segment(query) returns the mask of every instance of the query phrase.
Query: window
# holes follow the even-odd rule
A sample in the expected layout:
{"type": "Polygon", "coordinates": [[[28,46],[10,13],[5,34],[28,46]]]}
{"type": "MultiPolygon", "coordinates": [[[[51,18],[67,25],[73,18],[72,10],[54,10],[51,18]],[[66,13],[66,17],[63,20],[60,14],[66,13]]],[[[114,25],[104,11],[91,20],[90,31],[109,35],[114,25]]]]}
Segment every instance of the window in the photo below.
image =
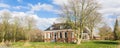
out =
{"type": "Polygon", "coordinates": [[[54,34],[54,39],[58,38],[57,37],[56,31],[54,34]]]}
{"type": "Polygon", "coordinates": [[[62,38],[62,32],[60,32],[60,38],[62,38]]]}
{"type": "Polygon", "coordinates": [[[52,34],[50,32],[50,38],[52,38],[52,34]]]}
{"type": "Polygon", "coordinates": [[[67,32],[65,32],[65,38],[67,38],[67,32]]]}
{"type": "Polygon", "coordinates": [[[63,29],[63,26],[61,24],[60,29],[63,29]]]}

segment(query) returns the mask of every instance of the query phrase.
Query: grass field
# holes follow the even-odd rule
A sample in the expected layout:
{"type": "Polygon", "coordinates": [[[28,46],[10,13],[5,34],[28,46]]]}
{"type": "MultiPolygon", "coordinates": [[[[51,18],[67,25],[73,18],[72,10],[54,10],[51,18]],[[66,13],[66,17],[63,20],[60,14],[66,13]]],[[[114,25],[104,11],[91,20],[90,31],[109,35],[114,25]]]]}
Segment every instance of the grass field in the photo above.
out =
{"type": "Polygon", "coordinates": [[[13,43],[12,47],[13,46],[15,48],[117,48],[118,46],[118,42],[116,41],[91,41],[87,42],[82,42],[82,44],[80,45],[78,45],[70,43],[51,43],[37,42],[30,42],[31,45],[29,46],[24,46],[24,42],[19,42],[13,43]]]}

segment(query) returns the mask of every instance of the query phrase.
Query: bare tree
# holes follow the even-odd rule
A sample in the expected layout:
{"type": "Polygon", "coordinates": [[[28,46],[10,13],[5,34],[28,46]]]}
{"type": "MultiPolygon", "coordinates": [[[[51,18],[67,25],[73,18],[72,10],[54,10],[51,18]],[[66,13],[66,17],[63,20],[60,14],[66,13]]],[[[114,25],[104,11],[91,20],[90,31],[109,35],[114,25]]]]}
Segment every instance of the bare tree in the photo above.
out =
{"type": "Polygon", "coordinates": [[[112,39],[113,41],[114,36],[113,38],[113,33],[111,27],[110,27],[106,25],[105,25],[100,28],[99,29],[99,34],[102,40],[108,40],[112,39]]]}
{"type": "Polygon", "coordinates": [[[18,32],[20,31],[18,30],[20,25],[20,21],[19,23],[20,19],[18,17],[14,17],[14,24],[12,25],[14,25],[13,29],[14,41],[15,43],[16,39],[17,33],[18,32]]]}
{"type": "Polygon", "coordinates": [[[68,3],[69,4],[65,4],[61,5],[61,9],[62,11],[60,15],[61,16],[64,18],[65,18],[65,22],[73,27],[71,28],[75,30],[75,34],[77,42],[77,44],[80,44],[83,37],[83,31],[84,29],[87,25],[89,17],[92,13],[93,15],[95,11],[96,14],[99,7],[98,3],[94,0],[69,0],[68,3]]]}
{"type": "Polygon", "coordinates": [[[90,39],[92,40],[94,36],[93,34],[93,30],[96,26],[97,28],[97,26],[101,21],[102,17],[101,14],[95,11],[96,12],[92,12],[92,13],[89,17],[88,21],[87,26],[90,30],[90,39]]]}
{"type": "Polygon", "coordinates": [[[12,13],[8,12],[3,12],[1,16],[0,14],[0,42],[1,40],[4,45],[4,40],[7,41],[15,41],[13,42],[21,40],[26,40],[26,39],[30,41],[32,38],[31,37],[33,36],[30,35],[34,34],[33,37],[34,36],[38,33],[35,33],[36,25],[35,26],[36,22],[37,21],[33,18],[35,17],[29,16],[24,17],[26,18],[15,16],[15,17],[10,14],[12,13]]]}
{"type": "Polygon", "coordinates": [[[30,42],[30,38],[31,39],[30,35],[33,31],[36,26],[35,23],[36,23],[35,19],[31,16],[27,16],[29,17],[26,17],[27,29],[27,37],[30,42]]]}
{"type": "Polygon", "coordinates": [[[3,43],[5,39],[5,35],[7,35],[7,34],[9,31],[8,32],[9,26],[10,14],[9,12],[4,12],[2,16],[1,15],[2,22],[2,26],[3,24],[2,29],[3,29],[2,32],[2,39],[3,37],[2,41],[3,43]]]}

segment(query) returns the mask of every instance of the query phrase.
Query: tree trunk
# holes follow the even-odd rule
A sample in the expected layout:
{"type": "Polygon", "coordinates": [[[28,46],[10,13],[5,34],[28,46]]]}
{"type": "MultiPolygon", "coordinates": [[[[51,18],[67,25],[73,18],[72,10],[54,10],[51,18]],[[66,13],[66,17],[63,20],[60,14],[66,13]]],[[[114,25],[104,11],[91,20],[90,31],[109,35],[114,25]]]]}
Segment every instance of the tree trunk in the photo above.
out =
{"type": "Polygon", "coordinates": [[[3,38],[1,44],[0,42],[1,45],[5,45],[4,39],[3,38]]]}
{"type": "Polygon", "coordinates": [[[14,38],[14,42],[16,42],[16,38],[14,38]]]}
{"type": "MultiPolygon", "coordinates": [[[[13,40],[15,43],[16,39],[16,34],[14,32],[14,40],[13,40]]],[[[16,32],[16,31],[15,30],[15,32],[16,32]]]]}
{"type": "Polygon", "coordinates": [[[91,39],[94,40],[94,38],[93,31],[91,32],[92,34],[91,35],[91,39]]]}
{"type": "Polygon", "coordinates": [[[77,39],[77,45],[80,45],[83,37],[83,30],[80,30],[81,35],[79,34],[77,39]],[[81,36],[81,37],[80,37],[81,36]]]}
{"type": "Polygon", "coordinates": [[[4,42],[4,38],[3,37],[2,42],[4,42]]]}
{"type": "Polygon", "coordinates": [[[91,34],[90,39],[93,40],[94,39],[93,30],[91,30],[91,34]]]}
{"type": "Polygon", "coordinates": [[[81,44],[82,39],[78,38],[77,39],[77,45],[81,44]]]}

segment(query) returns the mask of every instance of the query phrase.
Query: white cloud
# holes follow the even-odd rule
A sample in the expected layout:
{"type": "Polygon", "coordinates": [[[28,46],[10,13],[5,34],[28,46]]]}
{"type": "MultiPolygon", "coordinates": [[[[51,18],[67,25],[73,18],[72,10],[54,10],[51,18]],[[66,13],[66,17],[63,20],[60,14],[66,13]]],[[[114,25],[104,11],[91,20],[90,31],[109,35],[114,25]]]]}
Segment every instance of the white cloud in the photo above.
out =
{"type": "Polygon", "coordinates": [[[23,7],[21,6],[16,6],[12,8],[16,9],[21,9],[23,7]]]}
{"type": "Polygon", "coordinates": [[[38,11],[42,10],[49,11],[53,11],[53,6],[49,4],[44,4],[38,3],[34,5],[32,4],[28,4],[29,7],[30,5],[30,11],[28,11],[34,13],[34,11],[38,11]]]}
{"type": "Polygon", "coordinates": [[[53,4],[59,5],[68,4],[68,0],[53,0],[53,4]]]}
{"type": "Polygon", "coordinates": [[[120,10],[120,4],[119,0],[113,0],[115,1],[111,0],[99,0],[99,2],[101,5],[102,6],[101,13],[107,14],[111,14],[114,13],[119,14],[120,10]]]}
{"type": "Polygon", "coordinates": [[[29,9],[29,7],[25,6],[13,6],[13,9],[19,9],[17,10],[24,9],[29,9]]]}
{"type": "Polygon", "coordinates": [[[37,25],[40,27],[42,28],[40,29],[46,29],[55,22],[56,22],[56,19],[58,18],[39,18],[38,21],[37,25]]]}
{"type": "Polygon", "coordinates": [[[2,3],[0,3],[0,7],[5,8],[9,8],[10,6],[10,5],[2,3]]]}
{"type": "Polygon", "coordinates": [[[53,10],[53,6],[48,4],[43,4],[42,3],[41,8],[48,11],[52,11],[53,10]]]}
{"type": "MultiPolygon", "coordinates": [[[[23,12],[12,12],[6,9],[2,9],[4,10],[0,10],[0,15],[3,15],[3,13],[7,12],[11,14],[12,17],[17,17],[21,18],[30,17],[34,18],[36,22],[35,25],[36,23],[37,27],[43,30],[47,28],[52,24],[55,22],[57,22],[56,19],[58,18],[42,18],[35,14],[30,14],[23,12]]],[[[23,24],[25,25],[24,22],[23,24]]]]}
{"type": "Polygon", "coordinates": [[[35,5],[29,4],[27,4],[31,7],[31,11],[39,11],[41,8],[41,4],[39,3],[35,5]]]}
{"type": "Polygon", "coordinates": [[[110,26],[113,28],[114,23],[116,19],[116,17],[117,15],[119,19],[120,17],[120,1],[118,0],[113,0],[115,1],[111,0],[98,0],[101,5],[102,8],[98,11],[100,11],[100,14],[101,12],[104,18],[104,22],[105,22],[110,26]],[[111,14],[113,17],[114,18],[110,18],[111,14]]]}

